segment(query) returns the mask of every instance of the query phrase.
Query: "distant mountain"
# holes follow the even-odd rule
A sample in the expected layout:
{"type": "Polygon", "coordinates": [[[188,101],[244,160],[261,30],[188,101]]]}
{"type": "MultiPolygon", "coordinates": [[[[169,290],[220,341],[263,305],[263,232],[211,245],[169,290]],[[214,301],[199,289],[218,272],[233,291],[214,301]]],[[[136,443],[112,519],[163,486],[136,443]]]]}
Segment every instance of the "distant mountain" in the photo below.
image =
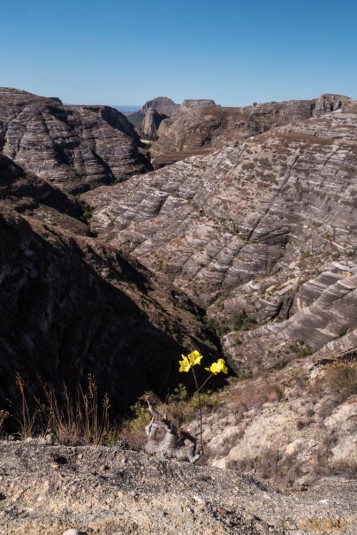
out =
{"type": "Polygon", "coordinates": [[[161,122],[171,116],[180,106],[167,97],[157,97],[146,102],[140,109],[133,113],[127,115],[128,119],[133,125],[140,136],[147,137],[152,140],[157,139],[157,132],[161,122]]]}
{"type": "Polygon", "coordinates": [[[115,105],[113,107],[125,115],[137,112],[141,107],[140,105],[115,105]]]}

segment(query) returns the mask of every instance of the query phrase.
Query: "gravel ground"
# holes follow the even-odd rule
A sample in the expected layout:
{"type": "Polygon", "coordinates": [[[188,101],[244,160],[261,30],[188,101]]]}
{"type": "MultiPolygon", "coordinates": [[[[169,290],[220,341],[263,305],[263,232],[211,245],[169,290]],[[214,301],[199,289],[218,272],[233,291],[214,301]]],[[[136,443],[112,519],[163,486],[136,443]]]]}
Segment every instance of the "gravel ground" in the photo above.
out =
{"type": "Polygon", "coordinates": [[[61,535],[70,528],[77,529],[80,535],[101,534],[170,534],[175,535],[226,534],[233,533],[244,535],[291,533],[295,535],[314,533],[357,535],[357,481],[330,478],[320,481],[318,485],[303,492],[283,492],[240,472],[150,457],[144,453],[128,450],[123,447],[72,447],[43,445],[34,440],[29,442],[0,442],[0,533],[6,535],[61,535]]]}

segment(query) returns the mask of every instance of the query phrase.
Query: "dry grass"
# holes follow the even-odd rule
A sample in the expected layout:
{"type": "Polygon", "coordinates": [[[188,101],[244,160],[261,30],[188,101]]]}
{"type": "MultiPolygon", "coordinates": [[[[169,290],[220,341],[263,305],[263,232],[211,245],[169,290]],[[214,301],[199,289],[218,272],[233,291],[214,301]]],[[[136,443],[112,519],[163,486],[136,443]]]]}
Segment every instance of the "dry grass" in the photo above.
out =
{"type": "Polygon", "coordinates": [[[51,429],[61,444],[69,445],[84,444],[91,444],[98,445],[103,443],[108,435],[110,430],[109,421],[109,399],[106,394],[100,404],[99,402],[96,384],[92,376],[88,376],[87,390],[85,391],[80,387],[78,392],[75,397],[71,396],[65,385],[63,388],[62,397],[63,401],[60,402],[57,396],[48,387],[43,387],[45,398],[45,402],[39,405],[39,411],[46,424],[47,429],[51,429]]]}
{"type": "Polygon", "coordinates": [[[51,431],[61,444],[67,445],[102,444],[106,442],[114,431],[109,424],[109,412],[110,404],[106,394],[102,400],[98,399],[97,387],[93,377],[89,375],[87,379],[87,387],[85,391],[81,386],[73,397],[65,384],[61,393],[57,394],[46,385],[40,381],[41,394],[37,396],[33,395],[26,383],[20,375],[16,374],[15,380],[19,395],[19,403],[12,406],[13,410],[12,416],[17,425],[20,438],[24,439],[38,435],[44,435],[51,431]]]}
{"type": "Polygon", "coordinates": [[[267,380],[250,380],[248,379],[232,392],[227,400],[228,404],[234,404],[243,416],[244,412],[253,408],[260,407],[266,403],[271,403],[280,401],[284,395],[284,387],[282,384],[275,382],[270,382],[267,380]]]}
{"type": "Polygon", "coordinates": [[[320,398],[323,395],[328,395],[332,397],[336,405],[342,403],[351,396],[357,394],[357,361],[345,362],[343,360],[339,360],[325,366],[322,371],[313,383],[310,384],[309,389],[310,393],[320,398]]]}
{"type": "Polygon", "coordinates": [[[355,459],[350,459],[352,460],[337,463],[334,467],[337,472],[342,474],[345,476],[350,477],[353,479],[357,479],[357,460],[355,459]]]}
{"type": "Polygon", "coordinates": [[[20,435],[23,440],[33,436],[36,423],[38,415],[38,409],[31,409],[29,402],[29,394],[26,382],[24,380],[17,372],[15,378],[15,383],[17,387],[19,393],[20,401],[19,405],[13,405],[13,409],[14,413],[13,416],[18,425],[20,435]]]}

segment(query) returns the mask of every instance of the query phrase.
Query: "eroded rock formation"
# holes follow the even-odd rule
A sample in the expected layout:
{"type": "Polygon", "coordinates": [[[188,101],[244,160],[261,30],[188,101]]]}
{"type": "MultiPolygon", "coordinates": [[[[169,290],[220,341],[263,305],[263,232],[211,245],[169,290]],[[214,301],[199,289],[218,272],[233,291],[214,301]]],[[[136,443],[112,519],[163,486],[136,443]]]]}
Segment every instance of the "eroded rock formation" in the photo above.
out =
{"type": "MultiPolygon", "coordinates": [[[[14,372],[19,371],[34,390],[38,373],[57,390],[64,380],[75,390],[89,372],[94,374],[101,392],[108,392],[115,415],[123,410],[148,388],[164,394],[179,381],[177,361],[180,354],[196,346],[204,353],[206,362],[220,351],[211,331],[220,337],[226,356],[242,381],[226,390],[215,414],[204,414],[205,441],[211,456],[205,460],[218,466],[252,471],[262,477],[288,474],[289,483],[304,487],[331,473],[341,477],[352,473],[355,460],[355,382],[357,242],[356,216],[357,101],[331,94],[312,101],[259,104],[243,109],[191,106],[161,123],[159,145],[181,157],[195,151],[201,154],[148,174],[132,177],[119,184],[102,186],[81,195],[81,201],[66,193],[121,179],[118,172],[125,164],[128,174],[141,169],[136,135],[120,115],[105,106],[64,106],[58,101],[11,90],[2,92],[0,176],[0,402],[15,395],[14,372]]],[[[195,436],[197,421],[189,431],[195,436]]]]}
{"type": "Polygon", "coordinates": [[[146,102],[141,109],[134,113],[128,115],[128,119],[135,127],[139,135],[153,140],[157,138],[158,129],[162,121],[175,113],[180,107],[180,106],[167,97],[157,97],[146,102]]]}
{"type": "Polygon", "coordinates": [[[319,99],[264,103],[260,104],[256,103],[250,106],[239,108],[214,106],[214,102],[209,100],[206,106],[204,101],[186,101],[189,105],[183,105],[175,115],[161,123],[158,133],[158,141],[153,144],[150,151],[154,167],[157,168],[182,159],[195,154],[204,154],[215,148],[220,148],[233,141],[242,141],[250,137],[267,131],[275,127],[340,109],[348,105],[350,98],[337,95],[322,95],[319,99]],[[195,102],[202,102],[202,106],[195,105],[195,102]]]}
{"type": "Polygon", "coordinates": [[[179,107],[173,100],[167,97],[157,97],[153,99],[146,102],[142,107],[140,111],[144,114],[149,110],[154,110],[158,113],[169,117],[175,113],[179,107]]]}
{"type": "Polygon", "coordinates": [[[139,150],[139,138],[125,116],[113,108],[106,106],[65,106],[57,99],[49,99],[14,89],[0,88],[0,150],[5,154],[27,170],[49,181],[67,192],[80,192],[103,183],[107,184],[122,180],[134,173],[142,173],[151,167],[139,150]]]}
{"type": "Polygon", "coordinates": [[[161,170],[110,188],[102,187],[94,193],[89,192],[83,197],[94,206],[94,224],[101,236],[139,260],[151,271],[163,273],[174,288],[184,291],[195,302],[208,310],[208,315],[221,333],[255,328],[262,322],[288,320],[287,325],[278,323],[254,331],[246,345],[244,336],[233,334],[225,338],[226,350],[238,367],[243,363],[253,371],[276,364],[275,356],[271,358],[269,344],[275,345],[278,337],[297,340],[310,340],[311,350],[316,351],[327,343],[344,335],[349,330],[356,328],[353,308],[356,304],[353,277],[356,267],[357,234],[355,221],[356,201],[356,114],[337,112],[280,127],[242,142],[231,145],[206,157],[193,157],[161,170]],[[332,322],[336,303],[336,317],[342,314],[344,321],[332,322]],[[331,292],[332,284],[336,284],[336,298],[331,292]],[[259,353],[260,365],[254,358],[259,353]],[[322,313],[327,305],[330,313],[322,313]]]}
{"type": "MultiPolygon", "coordinates": [[[[0,154],[0,354],[0,404],[5,407],[8,399],[16,399],[15,373],[19,372],[32,389],[39,377],[59,392],[65,382],[74,392],[89,372],[93,374],[101,392],[108,392],[112,402],[113,416],[128,407],[144,390],[162,388],[176,384],[178,378],[177,360],[186,347],[195,346],[205,339],[199,311],[186,297],[178,292],[174,297],[161,281],[154,281],[148,272],[137,263],[130,263],[109,245],[90,237],[94,233],[87,224],[90,217],[89,207],[55,187],[49,182],[23,169],[7,157],[0,154]]],[[[209,341],[205,351],[214,350],[209,341]]]]}

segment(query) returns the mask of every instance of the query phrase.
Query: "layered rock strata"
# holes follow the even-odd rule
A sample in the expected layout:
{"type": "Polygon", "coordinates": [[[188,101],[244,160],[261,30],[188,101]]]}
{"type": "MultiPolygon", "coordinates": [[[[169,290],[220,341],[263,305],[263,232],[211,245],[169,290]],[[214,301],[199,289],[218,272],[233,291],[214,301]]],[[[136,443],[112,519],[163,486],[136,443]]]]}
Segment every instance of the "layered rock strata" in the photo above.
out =
{"type": "Polygon", "coordinates": [[[103,183],[107,184],[122,180],[134,173],[142,173],[151,167],[139,150],[139,138],[125,116],[113,108],[106,106],[65,106],[57,99],[44,98],[20,90],[0,88],[0,150],[4,154],[29,171],[49,181],[67,192],[80,192],[103,183]]]}
{"type": "Polygon", "coordinates": [[[213,101],[186,101],[173,117],[162,122],[157,134],[159,139],[151,148],[151,154],[152,162],[155,168],[180,160],[195,154],[204,154],[215,148],[223,147],[228,142],[241,141],[275,127],[293,122],[297,120],[302,120],[340,109],[349,105],[350,98],[338,95],[322,95],[319,99],[264,103],[260,104],[256,103],[250,106],[239,108],[231,108],[215,106],[213,101]]]}
{"type": "Polygon", "coordinates": [[[16,404],[19,394],[14,376],[19,373],[35,396],[41,392],[40,379],[58,393],[62,391],[64,383],[73,392],[78,392],[79,385],[86,383],[87,374],[92,373],[101,394],[109,393],[113,418],[127,409],[145,389],[165,392],[176,385],[178,378],[178,358],[187,348],[201,346],[206,353],[214,353],[215,345],[209,342],[202,326],[199,310],[183,295],[178,292],[174,296],[161,280],[155,280],[137,263],[129,262],[110,246],[86,235],[91,233],[88,227],[82,205],[45,181],[25,171],[5,157],[0,156],[0,376],[0,406],[5,407],[9,399],[16,404]]]}
{"type": "Polygon", "coordinates": [[[94,206],[94,224],[101,237],[142,262],[150,271],[163,273],[172,286],[185,292],[194,302],[207,309],[213,325],[217,325],[220,333],[256,329],[260,323],[275,320],[274,324],[254,331],[251,335],[228,335],[225,339],[226,350],[238,367],[244,365],[255,371],[277,363],[270,355],[270,340],[273,347],[280,330],[282,338],[306,341],[311,350],[316,351],[329,342],[342,336],[356,327],[353,309],[356,304],[352,276],[355,272],[357,237],[355,216],[356,206],[356,114],[336,112],[278,128],[248,140],[228,146],[206,157],[193,157],[161,170],[110,188],[103,187],[84,195],[85,200],[94,206]],[[336,317],[343,315],[333,328],[328,325],[335,313],[336,317]],[[330,308],[328,316],[317,310],[326,306],[330,308]],[[336,296],[327,288],[336,282],[336,296]],[[291,328],[277,322],[288,318],[291,328]],[[260,364],[254,357],[259,352],[260,364]]]}
{"type": "Polygon", "coordinates": [[[161,122],[174,114],[180,107],[179,105],[167,97],[157,97],[148,101],[136,112],[128,115],[128,119],[135,127],[140,136],[154,140],[157,139],[157,133],[161,122]]]}
{"type": "Polygon", "coordinates": [[[8,158],[0,154],[0,200],[9,207],[13,208],[18,213],[33,217],[44,222],[81,235],[87,235],[90,231],[86,223],[86,215],[89,216],[91,212],[86,213],[83,206],[77,198],[69,196],[45,180],[31,173],[27,172],[8,158]]]}

